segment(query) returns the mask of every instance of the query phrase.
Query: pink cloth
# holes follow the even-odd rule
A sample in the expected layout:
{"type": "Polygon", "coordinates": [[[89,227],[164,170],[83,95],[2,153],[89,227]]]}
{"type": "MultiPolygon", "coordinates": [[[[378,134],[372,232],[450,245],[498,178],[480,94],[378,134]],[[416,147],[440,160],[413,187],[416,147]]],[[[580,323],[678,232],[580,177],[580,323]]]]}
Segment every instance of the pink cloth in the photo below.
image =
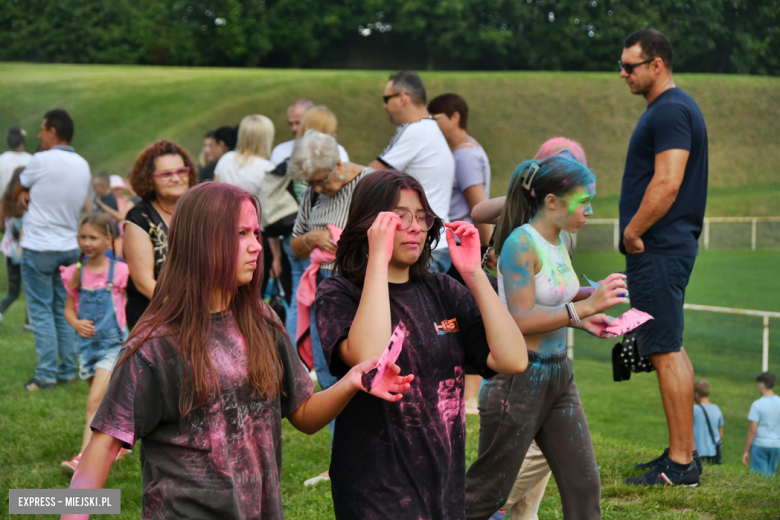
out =
{"type": "Polygon", "coordinates": [[[613,320],[612,324],[604,329],[600,334],[601,337],[606,338],[612,338],[626,333],[635,329],[647,321],[654,319],[651,315],[635,308],[632,308],[624,314],[613,320]]]}
{"type": "MultiPolygon", "coordinates": [[[[125,290],[127,286],[129,277],[129,269],[126,263],[116,262],[114,270],[114,277],[112,291],[112,297],[118,325],[123,329],[126,327],[126,315],[125,311],[126,299],[125,290]]],[[[104,271],[97,274],[90,272],[86,267],[82,267],[83,274],[82,281],[82,287],[93,290],[107,287],[108,283],[108,275],[110,267],[110,259],[104,271]]],[[[77,313],[79,309],[79,291],[68,288],[68,284],[73,277],[76,271],[76,264],[68,266],[60,266],[60,272],[63,283],[68,294],[74,298],[75,305],[77,313]]]]}
{"type": "MultiPolygon", "coordinates": [[[[317,273],[320,268],[321,264],[335,261],[335,255],[316,247],[311,251],[309,267],[304,272],[300,280],[296,294],[298,309],[296,343],[299,355],[310,371],[314,367],[312,347],[310,332],[310,309],[315,300],[317,285],[317,273]]],[[[327,227],[331,234],[334,244],[338,244],[343,229],[327,223],[327,227]]]]}

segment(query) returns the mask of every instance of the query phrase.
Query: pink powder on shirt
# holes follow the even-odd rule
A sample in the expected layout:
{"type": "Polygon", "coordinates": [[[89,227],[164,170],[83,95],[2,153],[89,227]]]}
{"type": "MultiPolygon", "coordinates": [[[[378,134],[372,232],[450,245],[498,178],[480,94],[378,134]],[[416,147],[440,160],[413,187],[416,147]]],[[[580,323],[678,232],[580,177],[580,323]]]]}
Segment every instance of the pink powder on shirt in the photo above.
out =
{"type": "MultiPolygon", "coordinates": [[[[129,277],[129,269],[126,263],[116,262],[114,272],[114,277],[112,291],[112,295],[117,321],[120,328],[124,329],[126,326],[126,316],[125,312],[126,298],[125,290],[127,286],[129,277]]],[[[110,268],[110,263],[107,262],[105,270],[101,273],[96,274],[89,271],[86,267],[82,267],[83,274],[82,281],[82,287],[89,289],[98,289],[107,287],[108,283],[108,275],[110,268]]],[[[68,266],[60,266],[60,272],[62,280],[66,290],[74,299],[76,311],[78,312],[79,308],[79,293],[78,289],[74,290],[68,288],[68,284],[76,272],[76,264],[68,266]]]]}

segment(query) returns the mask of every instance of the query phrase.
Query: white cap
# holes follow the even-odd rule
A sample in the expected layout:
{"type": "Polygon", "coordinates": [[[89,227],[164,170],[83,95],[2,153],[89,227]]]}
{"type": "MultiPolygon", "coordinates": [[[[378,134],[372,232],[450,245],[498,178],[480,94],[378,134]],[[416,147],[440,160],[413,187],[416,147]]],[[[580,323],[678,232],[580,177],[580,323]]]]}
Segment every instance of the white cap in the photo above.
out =
{"type": "Polygon", "coordinates": [[[110,178],[110,189],[121,188],[126,188],[126,185],[123,179],[118,175],[111,175],[110,178]]]}

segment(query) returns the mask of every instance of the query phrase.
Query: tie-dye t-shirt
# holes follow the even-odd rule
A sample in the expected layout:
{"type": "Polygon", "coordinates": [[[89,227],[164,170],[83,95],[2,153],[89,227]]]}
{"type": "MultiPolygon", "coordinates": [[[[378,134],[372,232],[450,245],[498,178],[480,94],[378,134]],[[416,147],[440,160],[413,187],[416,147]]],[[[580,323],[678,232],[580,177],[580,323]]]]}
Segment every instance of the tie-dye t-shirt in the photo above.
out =
{"type": "Polygon", "coordinates": [[[277,346],[284,369],[282,389],[270,398],[257,397],[249,383],[244,342],[232,313],[214,314],[207,346],[221,387],[221,398],[182,417],[178,409],[183,367],[174,335],[147,340],[126,362],[116,368],[102,403],[91,425],[94,429],[121,440],[128,448],[141,439],[145,456],[143,471],[143,518],[284,519],[279,481],[282,467],[281,419],[296,410],[313,392],[313,383],[284,331],[277,335],[277,346]]]}
{"type": "MultiPolygon", "coordinates": [[[[401,401],[394,404],[360,391],[336,419],[330,470],[332,492],[336,517],[340,520],[408,519],[455,520],[465,518],[465,448],[464,367],[467,363],[486,378],[495,375],[487,366],[489,351],[482,317],[476,302],[469,290],[445,274],[436,275],[402,284],[390,284],[390,303],[393,328],[402,320],[409,332],[397,362],[403,374],[414,374],[415,379],[401,401]]],[[[360,301],[362,289],[341,277],[331,277],[319,284],[316,303],[317,325],[326,359],[334,376],[342,378],[349,368],[333,350],[347,337],[360,301]]]]}

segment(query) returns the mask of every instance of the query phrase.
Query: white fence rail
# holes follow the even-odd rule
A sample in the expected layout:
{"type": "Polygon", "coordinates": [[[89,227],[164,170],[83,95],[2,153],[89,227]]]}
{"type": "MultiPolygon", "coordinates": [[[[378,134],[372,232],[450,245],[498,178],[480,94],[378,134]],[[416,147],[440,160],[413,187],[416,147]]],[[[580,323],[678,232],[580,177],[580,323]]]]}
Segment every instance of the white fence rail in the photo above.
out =
{"type": "MultiPolygon", "coordinates": [[[[684,304],[684,309],[687,310],[753,316],[764,318],[763,319],[762,352],[762,372],[768,371],[769,367],[769,330],[770,318],[780,319],[780,312],[775,312],[711,306],[691,304],[684,304]]],[[[574,329],[570,328],[567,331],[567,354],[570,359],[574,359],[574,329]]]]}
{"type": "MultiPolygon", "coordinates": [[[[751,223],[751,249],[756,251],[757,233],[757,224],[760,222],[780,222],[780,217],[704,217],[703,234],[704,249],[708,251],[710,240],[710,225],[724,223],[751,223]]],[[[613,228],[613,245],[614,251],[619,251],[620,236],[619,219],[588,219],[588,225],[611,225],[613,228]]],[[[575,233],[572,237],[572,248],[576,250],[577,242],[577,236],[575,233]]]]}

